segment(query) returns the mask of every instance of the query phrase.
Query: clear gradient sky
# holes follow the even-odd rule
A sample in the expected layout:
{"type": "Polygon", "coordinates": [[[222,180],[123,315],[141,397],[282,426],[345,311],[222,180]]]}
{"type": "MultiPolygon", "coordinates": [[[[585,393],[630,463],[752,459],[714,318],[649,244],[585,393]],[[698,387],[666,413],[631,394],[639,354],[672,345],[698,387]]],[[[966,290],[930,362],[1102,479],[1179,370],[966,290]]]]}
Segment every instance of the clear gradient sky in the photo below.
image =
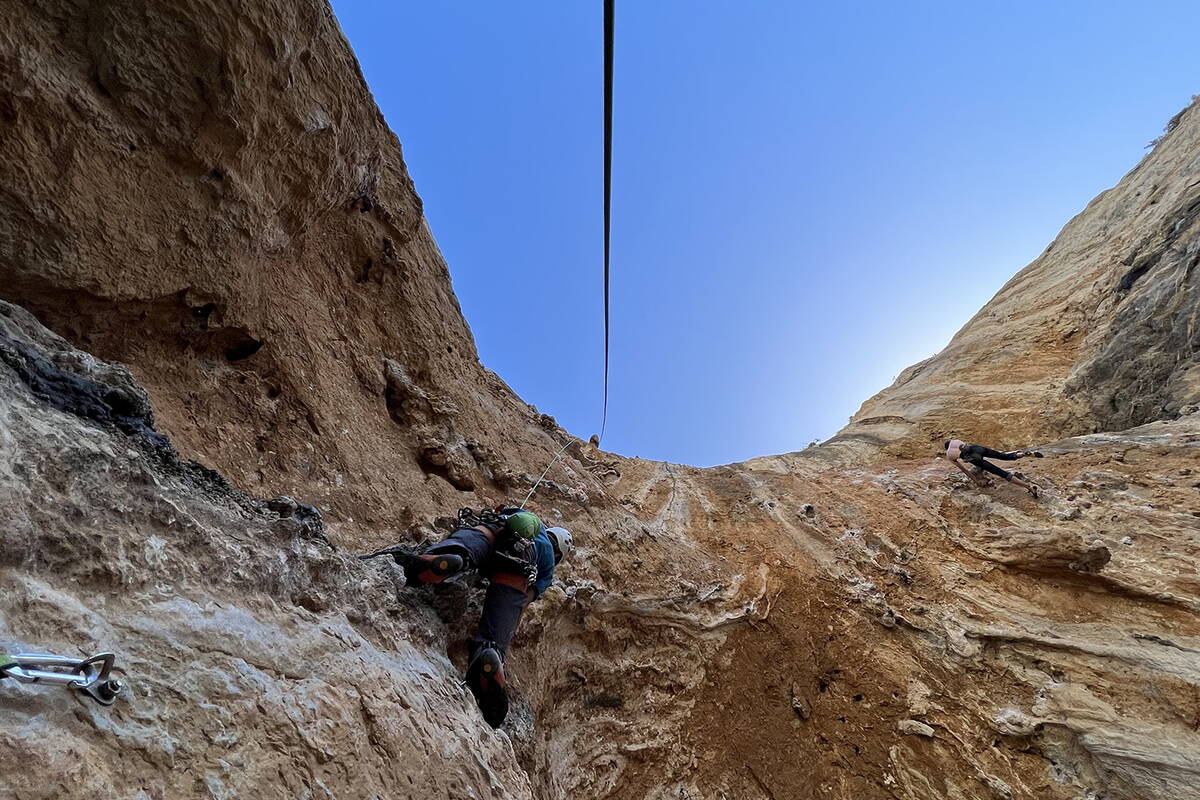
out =
{"type": "MultiPolygon", "coordinates": [[[[893,2],[813,3],[778,0],[617,0],[611,394],[605,450],[705,466],[796,449],[834,434],[865,399],[890,383],[903,367],[934,354],[1019,269],[1039,254],[1068,219],[1135,165],[1169,118],[1200,91],[1200,2],[893,2]]],[[[467,1],[332,0],[382,112],[397,134],[484,362],[524,398],[583,438],[598,431],[601,405],[602,65],[601,0],[467,1]]]]}

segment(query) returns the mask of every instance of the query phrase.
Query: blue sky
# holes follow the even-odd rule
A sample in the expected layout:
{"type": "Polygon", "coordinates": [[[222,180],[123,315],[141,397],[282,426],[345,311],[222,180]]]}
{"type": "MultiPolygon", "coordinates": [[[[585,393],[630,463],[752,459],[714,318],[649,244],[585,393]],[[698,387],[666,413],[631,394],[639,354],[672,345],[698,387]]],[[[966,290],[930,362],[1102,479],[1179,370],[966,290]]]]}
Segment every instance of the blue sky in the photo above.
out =
{"type": "MultiPolygon", "coordinates": [[[[1067,220],[1135,165],[1167,120],[1200,91],[1200,50],[1193,45],[1200,5],[1192,2],[885,2],[818,4],[772,0],[617,0],[611,382],[606,450],[704,466],[800,448],[836,432],[865,399],[890,383],[903,367],[934,354],[1014,273],[1038,255],[1067,220]]],[[[332,0],[377,101],[399,139],[484,362],[525,399],[585,439],[600,428],[602,371],[602,61],[601,0],[486,2],[332,0]]]]}

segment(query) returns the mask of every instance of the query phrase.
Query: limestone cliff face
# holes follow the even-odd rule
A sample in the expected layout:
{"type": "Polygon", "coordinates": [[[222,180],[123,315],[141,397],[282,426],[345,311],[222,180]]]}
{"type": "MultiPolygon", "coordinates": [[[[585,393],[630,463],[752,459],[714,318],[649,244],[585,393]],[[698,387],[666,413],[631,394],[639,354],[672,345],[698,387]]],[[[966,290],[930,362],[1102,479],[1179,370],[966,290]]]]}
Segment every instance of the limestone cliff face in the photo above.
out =
{"type": "Polygon", "coordinates": [[[867,401],[844,429],[816,456],[843,461],[870,458],[881,449],[894,455],[919,456],[951,436],[1014,447],[1082,433],[1125,428],[1194,411],[1200,401],[1200,219],[1200,108],[1195,102],[1172,119],[1159,143],[1117,186],[1101,194],[1062,230],[1041,256],[1011,279],[939,354],[904,371],[893,385],[867,401]]]}
{"type": "Polygon", "coordinates": [[[505,729],[490,731],[458,681],[479,591],[457,581],[437,592],[408,587],[393,567],[351,557],[373,545],[432,537],[456,508],[520,496],[567,435],[481,367],[394,139],[382,122],[328,6],[320,2],[56,2],[16,3],[0,24],[0,330],[0,646],[17,650],[116,650],[131,688],[111,709],[88,705],[67,694],[0,683],[0,795],[20,797],[763,798],[1187,798],[1200,778],[1197,467],[1195,215],[1200,114],[1192,107],[1134,173],[1088,208],[936,357],[866,404],[846,433],[821,448],[708,470],[618,458],[571,445],[532,506],[575,532],[581,551],[524,621],[509,662],[517,703],[505,729]],[[1047,457],[1027,467],[1046,492],[1040,503],[1007,486],[971,487],[924,454],[949,431],[1002,444],[1040,442],[1047,457]]]}
{"type": "Polygon", "coordinates": [[[129,364],[155,401],[160,425],[180,447],[254,492],[286,490],[327,509],[327,519],[383,535],[459,502],[459,490],[520,489],[526,473],[561,436],[478,365],[476,351],[393,136],[381,119],[329,7],[323,3],[146,2],[14,3],[0,33],[2,68],[0,255],[4,298],[21,303],[57,331],[104,358],[129,364]]]}
{"type": "Polygon", "coordinates": [[[0,746],[5,798],[398,796],[415,782],[435,797],[461,797],[463,786],[504,786],[503,796],[531,797],[527,778],[512,760],[507,741],[479,727],[446,658],[446,632],[432,609],[397,593],[389,575],[364,569],[332,552],[319,523],[297,514],[293,501],[254,502],[212,473],[187,463],[147,431],[148,418],[119,416],[144,398],[127,371],[79,353],[12,304],[0,303],[0,579],[4,584],[0,636],[6,650],[77,655],[81,649],[116,649],[132,690],[115,712],[59,693],[4,686],[0,691],[6,731],[0,746]],[[82,395],[59,391],[65,373],[100,401],[59,406],[82,395]]]}

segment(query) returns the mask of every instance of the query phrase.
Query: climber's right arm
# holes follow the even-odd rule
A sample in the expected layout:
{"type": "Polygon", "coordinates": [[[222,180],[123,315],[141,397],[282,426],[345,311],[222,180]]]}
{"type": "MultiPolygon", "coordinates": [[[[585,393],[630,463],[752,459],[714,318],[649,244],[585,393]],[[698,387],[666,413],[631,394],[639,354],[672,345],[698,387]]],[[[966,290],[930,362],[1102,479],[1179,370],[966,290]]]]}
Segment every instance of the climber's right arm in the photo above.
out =
{"type": "Polygon", "coordinates": [[[975,482],[976,477],[968,467],[959,459],[953,459],[952,463],[971,480],[975,482]]]}

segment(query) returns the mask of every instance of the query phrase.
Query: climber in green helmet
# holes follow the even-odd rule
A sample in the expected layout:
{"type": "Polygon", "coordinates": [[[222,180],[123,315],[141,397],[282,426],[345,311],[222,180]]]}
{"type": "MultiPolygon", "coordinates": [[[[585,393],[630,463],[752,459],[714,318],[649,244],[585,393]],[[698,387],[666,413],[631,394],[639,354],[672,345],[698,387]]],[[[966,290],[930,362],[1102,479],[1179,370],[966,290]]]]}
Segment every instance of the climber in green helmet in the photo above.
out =
{"type": "Polygon", "coordinates": [[[437,584],[466,569],[477,569],[490,578],[476,635],[472,640],[467,682],[479,705],[486,721],[495,729],[502,724],[509,709],[503,659],[526,605],[542,595],[551,584],[556,566],[570,554],[573,544],[571,534],[563,527],[546,527],[535,513],[510,507],[488,517],[489,521],[469,528],[461,528],[442,541],[417,554],[393,553],[395,560],[403,566],[408,583],[437,584]]]}

